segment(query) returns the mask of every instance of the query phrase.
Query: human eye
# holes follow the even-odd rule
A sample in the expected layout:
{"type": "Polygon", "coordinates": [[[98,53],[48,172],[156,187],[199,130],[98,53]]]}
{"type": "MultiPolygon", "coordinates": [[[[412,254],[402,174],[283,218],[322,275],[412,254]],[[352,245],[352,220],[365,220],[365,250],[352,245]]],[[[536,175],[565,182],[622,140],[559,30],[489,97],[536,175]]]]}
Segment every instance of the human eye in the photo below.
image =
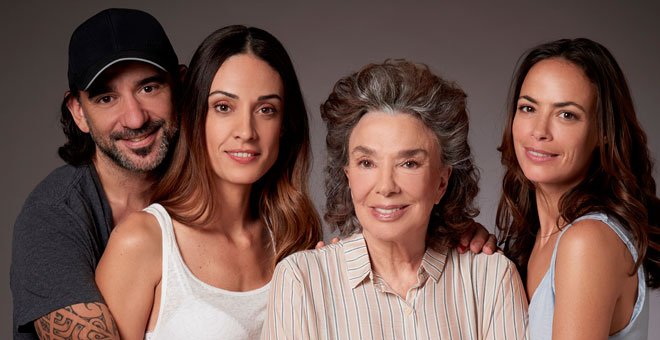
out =
{"type": "Polygon", "coordinates": [[[420,166],[419,162],[418,162],[414,160],[407,160],[403,162],[402,161],[401,165],[403,168],[410,169],[415,169],[419,167],[420,166]]]}
{"type": "Polygon", "coordinates": [[[359,159],[357,162],[358,167],[367,169],[369,168],[373,168],[374,166],[373,162],[369,159],[359,159]]]}
{"type": "Polygon", "coordinates": [[[569,111],[563,111],[559,113],[559,117],[566,120],[578,120],[579,117],[575,114],[569,111]]]}
{"type": "Polygon", "coordinates": [[[218,103],[214,105],[213,104],[213,109],[217,112],[225,113],[229,112],[231,108],[230,107],[227,103],[218,103]]]}
{"type": "Polygon", "coordinates": [[[275,107],[271,106],[264,106],[258,109],[258,113],[259,113],[263,115],[273,115],[277,113],[277,109],[275,107]]]}
{"type": "Polygon", "coordinates": [[[160,87],[159,85],[155,84],[147,84],[149,85],[145,85],[142,87],[142,91],[145,93],[151,93],[157,91],[160,87]]]}
{"type": "Polygon", "coordinates": [[[530,113],[534,112],[534,108],[532,106],[524,104],[520,104],[519,106],[518,104],[518,111],[525,113],[530,113]]]}
{"type": "Polygon", "coordinates": [[[94,102],[98,104],[107,104],[113,101],[113,97],[109,95],[100,95],[95,98],[94,102]]]}

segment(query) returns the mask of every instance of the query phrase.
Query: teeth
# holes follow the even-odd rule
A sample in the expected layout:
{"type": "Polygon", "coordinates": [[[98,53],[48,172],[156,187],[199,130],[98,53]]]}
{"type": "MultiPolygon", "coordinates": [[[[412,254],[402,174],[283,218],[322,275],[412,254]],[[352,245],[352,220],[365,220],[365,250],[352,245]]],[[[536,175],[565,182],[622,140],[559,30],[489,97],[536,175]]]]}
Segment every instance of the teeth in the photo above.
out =
{"type": "Polygon", "coordinates": [[[401,209],[401,208],[388,209],[376,208],[375,209],[376,211],[381,214],[391,214],[401,209]]]}
{"type": "Polygon", "coordinates": [[[147,136],[143,136],[141,137],[130,139],[128,139],[132,142],[138,142],[143,140],[147,138],[147,136]]]}
{"type": "Polygon", "coordinates": [[[246,158],[251,157],[255,154],[244,152],[233,152],[229,154],[235,157],[242,158],[246,158]]]}
{"type": "Polygon", "coordinates": [[[540,153],[542,152],[532,151],[530,149],[529,153],[534,156],[537,157],[551,157],[551,155],[550,154],[540,153]]]}

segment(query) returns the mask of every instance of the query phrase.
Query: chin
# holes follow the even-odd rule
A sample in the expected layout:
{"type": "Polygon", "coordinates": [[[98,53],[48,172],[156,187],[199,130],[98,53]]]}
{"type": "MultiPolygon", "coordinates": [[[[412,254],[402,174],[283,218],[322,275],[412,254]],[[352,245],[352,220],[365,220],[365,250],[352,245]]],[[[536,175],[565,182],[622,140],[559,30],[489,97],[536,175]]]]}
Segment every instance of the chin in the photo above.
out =
{"type": "Polygon", "coordinates": [[[366,228],[363,227],[363,234],[367,233],[369,238],[382,242],[400,242],[409,239],[413,235],[417,233],[415,230],[408,229],[406,228],[405,230],[395,223],[389,226],[381,226],[366,228]]]}

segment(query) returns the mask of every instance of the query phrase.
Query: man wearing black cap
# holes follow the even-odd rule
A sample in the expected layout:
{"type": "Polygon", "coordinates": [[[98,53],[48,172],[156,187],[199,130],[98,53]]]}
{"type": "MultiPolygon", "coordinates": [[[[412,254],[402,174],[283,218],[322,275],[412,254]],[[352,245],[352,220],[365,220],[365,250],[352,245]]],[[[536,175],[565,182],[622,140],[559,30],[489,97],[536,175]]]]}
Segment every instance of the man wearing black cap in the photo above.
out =
{"type": "Polygon", "coordinates": [[[67,141],[59,150],[59,154],[68,164],[55,170],[39,184],[27,199],[15,223],[11,272],[11,285],[14,307],[14,338],[79,338],[119,338],[114,322],[94,282],[94,271],[104,249],[113,226],[129,213],[142,209],[149,203],[152,187],[166,165],[166,158],[176,135],[178,126],[173,103],[183,67],[178,65],[177,57],[161,25],[151,15],[137,10],[109,9],[96,14],[78,27],[72,35],[69,47],[69,88],[63,101],[61,122],[67,141]]]}

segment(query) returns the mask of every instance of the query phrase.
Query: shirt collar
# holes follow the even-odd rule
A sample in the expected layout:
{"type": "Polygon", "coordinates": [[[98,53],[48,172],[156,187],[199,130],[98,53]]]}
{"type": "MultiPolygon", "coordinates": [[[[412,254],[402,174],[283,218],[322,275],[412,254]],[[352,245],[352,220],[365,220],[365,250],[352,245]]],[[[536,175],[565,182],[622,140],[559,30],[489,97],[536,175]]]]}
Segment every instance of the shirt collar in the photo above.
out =
{"type": "MultiPolygon", "coordinates": [[[[365,240],[362,233],[357,233],[340,242],[343,244],[344,257],[346,262],[347,275],[350,286],[354,289],[368,277],[372,273],[370,260],[365,240]]],[[[420,275],[425,272],[436,282],[439,280],[444,270],[448,249],[444,247],[441,252],[428,248],[427,249],[421,263],[420,275]]]]}
{"type": "Polygon", "coordinates": [[[443,247],[441,251],[436,251],[430,248],[427,249],[423,258],[421,266],[429,275],[435,282],[438,282],[444,270],[448,251],[448,247],[443,247]]]}
{"type": "Polygon", "coordinates": [[[360,283],[371,273],[371,266],[369,256],[364,238],[361,233],[357,233],[342,241],[343,245],[344,255],[346,261],[347,275],[351,288],[355,288],[360,283]]]}

